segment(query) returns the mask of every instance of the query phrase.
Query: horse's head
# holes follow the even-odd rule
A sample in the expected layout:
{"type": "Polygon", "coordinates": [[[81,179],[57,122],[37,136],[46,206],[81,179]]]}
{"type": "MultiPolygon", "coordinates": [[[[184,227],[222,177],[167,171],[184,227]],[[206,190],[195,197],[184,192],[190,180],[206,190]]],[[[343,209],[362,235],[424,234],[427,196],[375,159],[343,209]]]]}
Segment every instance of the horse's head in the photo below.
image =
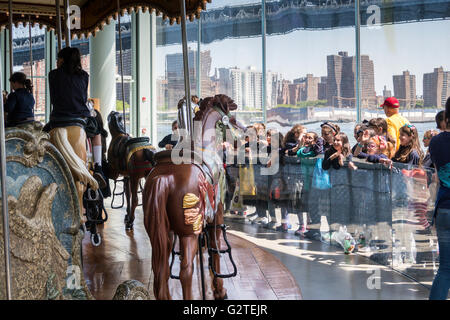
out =
{"type": "Polygon", "coordinates": [[[219,94],[213,97],[208,97],[202,100],[200,104],[200,109],[195,116],[194,121],[206,121],[207,116],[205,115],[210,114],[214,118],[216,127],[218,125],[224,129],[230,129],[234,136],[240,130],[245,131],[246,127],[241,124],[236,120],[235,116],[231,115],[231,111],[235,111],[237,109],[237,105],[232,98],[223,94],[219,94]]]}
{"type": "Polygon", "coordinates": [[[124,129],[123,115],[120,113],[116,111],[112,111],[107,117],[108,125],[109,130],[112,136],[119,134],[126,134],[125,127],[124,129]]]}

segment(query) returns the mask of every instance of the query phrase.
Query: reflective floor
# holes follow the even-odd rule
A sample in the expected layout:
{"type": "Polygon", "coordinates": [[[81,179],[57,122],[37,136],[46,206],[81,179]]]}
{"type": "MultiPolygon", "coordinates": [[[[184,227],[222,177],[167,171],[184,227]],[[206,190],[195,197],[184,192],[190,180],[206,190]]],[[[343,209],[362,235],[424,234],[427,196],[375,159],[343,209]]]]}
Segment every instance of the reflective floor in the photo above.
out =
{"type": "MultiPolygon", "coordinates": [[[[83,241],[83,266],[86,282],[93,296],[97,299],[112,299],[119,284],[127,280],[134,279],[143,283],[149,290],[153,299],[153,277],[151,269],[151,248],[149,239],[143,226],[142,206],[137,208],[135,226],[133,232],[126,232],[123,221],[125,214],[125,209],[112,209],[107,204],[106,209],[109,214],[109,219],[99,230],[102,237],[102,244],[98,247],[92,247],[88,231],[83,241]]],[[[232,300],[262,300],[301,299],[301,292],[293,276],[278,258],[269,251],[261,248],[254,243],[246,240],[234,234],[229,234],[228,238],[232,247],[232,254],[238,270],[237,277],[224,279],[224,285],[228,292],[228,298],[232,300]]],[[[193,280],[193,289],[194,299],[201,299],[201,284],[197,255],[193,280]]],[[[182,299],[180,280],[170,279],[169,284],[172,299],[182,299]]],[[[206,283],[206,297],[209,301],[213,298],[210,275],[206,268],[207,264],[207,255],[205,251],[204,260],[206,283]]],[[[221,257],[222,273],[232,273],[232,265],[227,257],[221,257]]],[[[174,263],[173,274],[178,276],[179,270],[179,259],[177,258],[174,263]]],[[[110,203],[111,199],[107,199],[106,203],[110,203]]]]}
{"type": "Polygon", "coordinates": [[[275,256],[287,267],[294,277],[297,283],[301,286],[303,299],[334,299],[353,300],[357,299],[372,300],[421,300],[428,299],[429,289],[422,285],[385,266],[380,265],[365,257],[356,253],[345,255],[342,248],[306,238],[302,238],[294,235],[294,230],[296,230],[293,217],[290,217],[294,228],[287,233],[278,232],[266,229],[259,225],[251,223],[248,218],[235,215],[226,215],[226,223],[231,226],[229,233],[239,236],[254,243],[275,256]]]}
{"type": "MultiPolygon", "coordinates": [[[[359,254],[346,255],[341,248],[306,238],[301,238],[292,234],[297,227],[295,215],[289,215],[293,228],[287,233],[268,230],[250,222],[248,218],[227,214],[225,220],[229,226],[228,237],[231,243],[233,256],[238,268],[237,277],[223,280],[228,292],[228,297],[233,300],[244,299],[331,299],[408,300],[428,300],[429,288],[385,266],[380,265],[359,254]]],[[[100,230],[104,242],[98,247],[93,247],[87,233],[83,242],[83,259],[85,279],[95,299],[112,299],[118,285],[126,280],[133,279],[138,280],[146,286],[152,295],[153,277],[151,270],[151,249],[150,242],[143,226],[142,207],[137,207],[135,227],[133,232],[125,232],[123,221],[125,209],[110,209],[111,198],[105,202],[110,218],[100,230]]],[[[195,299],[201,299],[201,290],[198,263],[196,258],[193,290],[195,299]]],[[[182,299],[180,280],[170,279],[169,286],[173,299],[182,299]]],[[[224,274],[232,271],[232,266],[228,258],[222,257],[221,262],[224,274]]],[[[213,299],[209,275],[206,271],[207,282],[206,293],[207,299],[213,299]]],[[[179,274],[179,259],[174,263],[173,274],[179,274]]],[[[206,269],[207,262],[205,253],[204,265],[206,269]]],[[[249,214],[255,210],[250,208],[249,214]]]]}

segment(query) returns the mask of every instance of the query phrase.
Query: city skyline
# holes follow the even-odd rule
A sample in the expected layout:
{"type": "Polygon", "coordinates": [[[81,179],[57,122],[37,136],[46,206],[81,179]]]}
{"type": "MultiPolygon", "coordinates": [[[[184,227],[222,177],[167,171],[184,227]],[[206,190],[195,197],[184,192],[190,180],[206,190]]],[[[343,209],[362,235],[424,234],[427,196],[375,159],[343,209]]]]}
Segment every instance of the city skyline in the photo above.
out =
{"type": "MultiPolygon", "coordinates": [[[[356,60],[354,56],[349,56],[348,52],[339,52],[327,56],[327,72],[325,76],[312,74],[298,75],[293,81],[283,78],[281,74],[268,71],[266,75],[266,105],[268,109],[281,105],[296,105],[300,102],[309,101],[326,100],[328,106],[343,107],[354,107],[356,103],[356,60]]],[[[211,70],[213,60],[209,50],[201,51],[201,56],[203,61],[200,75],[203,97],[219,93],[230,95],[242,107],[249,110],[262,108],[262,72],[254,67],[249,66],[245,68],[234,67],[211,70]],[[214,76],[207,76],[213,72],[214,76]]],[[[366,55],[361,55],[361,100],[363,108],[379,106],[387,96],[392,96],[392,92],[401,101],[402,107],[415,108],[417,100],[422,100],[416,93],[416,75],[412,75],[409,70],[403,70],[401,75],[392,74],[393,90],[384,85],[382,94],[376,94],[374,89],[375,67],[371,57],[366,55]]],[[[182,66],[182,53],[166,54],[166,72],[165,77],[158,77],[158,105],[166,105],[170,109],[174,108],[177,102],[184,94],[184,86],[182,66]]],[[[439,101],[450,94],[450,72],[436,66],[431,73],[424,74],[424,79],[428,74],[432,75],[440,70],[440,74],[433,77],[433,83],[424,83],[429,93],[419,105],[440,107],[442,105],[431,101],[439,101]]],[[[197,92],[195,78],[197,74],[195,60],[197,50],[189,50],[191,85],[192,93],[197,92]]]]}
{"type": "MultiPolygon", "coordinates": [[[[392,75],[408,70],[417,77],[417,96],[423,96],[422,88],[423,74],[431,72],[436,67],[442,66],[445,70],[450,70],[450,61],[447,56],[450,51],[450,39],[440,36],[442,30],[450,30],[450,20],[387,25],[377,29],[361,28],[361,55],[369,55],[374,62],[375,68],[375,90],[377,95],[382,95],[385,84],[392,91],[393,85],[392,75]]],[[[355,40],[354,27],[330,30],[314,31],[295,31],[287,34],[267,37],[266,52],[266,71],[282,74],[283,78],[292,81],[300,75],[313,74],[317,76],[326,75],[326,56],[341,51],[346,51],[353,56],[355,52],[355,40]]],[[[230,39],[219,41],[206,45],[201,45],[201,50],[210,50],[212,59],[211,69],[236,67],[243,68],[253,66],[260,70],[262,69],[262,50],[261,37],[256,38],[230,39]]],[[[157,75],[164,75],[164,54],[181,52],[181,45],[171,45],[157,48],[157,75]]],[[[197,48],[196,42],[190,42],[189,47],[197,48]]]]}

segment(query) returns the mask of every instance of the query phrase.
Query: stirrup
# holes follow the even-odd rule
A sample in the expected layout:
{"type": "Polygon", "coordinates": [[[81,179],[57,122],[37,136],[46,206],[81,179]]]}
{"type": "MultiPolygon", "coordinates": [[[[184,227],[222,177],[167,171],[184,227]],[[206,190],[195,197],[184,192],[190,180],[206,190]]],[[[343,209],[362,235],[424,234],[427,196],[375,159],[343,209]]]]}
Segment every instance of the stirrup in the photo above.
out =
{"type": "Polygon", "coordinates": [[[203,232],[205,236],[209,257],[209,267],[213,273],[214,277],[223,278],[229,278],[237,276],[237,268],[235,263],[232,257],[231,251],[231,247],[227,239],[226,233],[226,229],[229,227],[224,224],[218,225],[206,225],[206,226],[203,232]],[[228,274],[219,274],[217,273],[213,264],[213,254],[222,254],[227,252],[233,267],[233,272],[228,274]],[[226,250],[215,249],[211,247],[209,236],[206,230],[215,228],[216,227],[221,227],[223,236],[225,242],[227,246],[226,250]]]}
{"type": "Polygon", "coordinates": [[[124,182],[124,179],[118,179],[114,180],[114,186],[112,194],[111,207],[113,209],[118,209],[123,208],[125,201],[125,186],[124,184],[122,192],[116,192],[117,183],[120,182],[124,182]],[[115,200],[115,196],[121,196],[122,199],[121,204],[122,205],[116,206],[114,204],[115,200]]]}
{"type": "Polygon", "coordinates": [[[173,279],[180,279],[180,277],[172,274],[172,270],[175,258],[176,255],[180,256],[181,255],[179,251],[175,251],[175,244],[177,239],[177,235],[175,233],[174,235],[172,249],[172,257],[170,265],[170,278],[173,279]]]}

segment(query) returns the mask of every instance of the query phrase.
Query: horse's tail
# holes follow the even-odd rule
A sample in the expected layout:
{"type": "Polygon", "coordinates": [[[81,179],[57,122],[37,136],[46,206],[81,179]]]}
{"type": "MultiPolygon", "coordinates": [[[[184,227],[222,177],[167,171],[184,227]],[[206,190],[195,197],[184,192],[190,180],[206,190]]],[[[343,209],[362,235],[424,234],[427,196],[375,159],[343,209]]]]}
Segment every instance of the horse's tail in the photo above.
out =
{"type": "Polygon", "coordinates": [[[169,185],[169,178],[166,176],[158,176],[147,180],[144,193],[147,197],[144,203],[144,223],[151,242],[152,250],[152,268],[154,275],[154,282],[153,289],[156,299],[161,300],[166,299],[170,299],[170,294],[168,290],[169,266],[168,262],[172,244],[172,240],[169,234],[170,228],[168,216],[166,207],[168,199],[169,185]]]}
{"type": "Polygon", "coordinates": [[[66,128],[62,127],[53,129],[52,133],[53,137],[53,141],[56,147],[60,152],[67,163],[75,179],[73,180],[79,181],[87,185],[89,184],[93,190],[98,189],[98,182],[95,180],[86,167],[86,165],[83,161],[75,152],[67,137],[67,132],[66,128]]]}

